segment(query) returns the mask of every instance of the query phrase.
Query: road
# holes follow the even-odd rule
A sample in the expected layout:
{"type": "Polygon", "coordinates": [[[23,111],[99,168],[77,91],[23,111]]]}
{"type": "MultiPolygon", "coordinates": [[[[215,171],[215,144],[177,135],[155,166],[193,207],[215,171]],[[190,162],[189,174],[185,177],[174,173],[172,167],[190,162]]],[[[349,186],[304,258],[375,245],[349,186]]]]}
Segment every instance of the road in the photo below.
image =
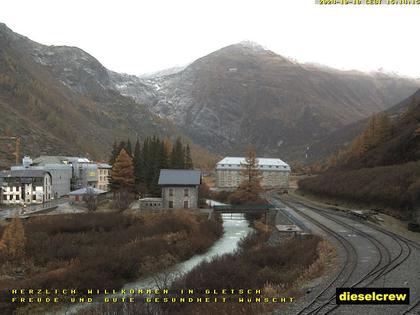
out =
{"type": "MultiPolygon", "coordinates": [[[[35,214],[41,211],[46,210],[49,208],[55,207],[63,204],[68,203],[68,198],[59,198],[61,199],[53,200],[53,201],[42,204],[27,206],[25,210],[25,214],[23,215],[29,216],[33,214],[35,214]]],[[[12,217],[17,214],[22,216],[22,207],[11,207],[9,208],[4,208],[0,209],[0,219],[3,219],[12,217]]]]}
{"type": "Polygon", "coordinates": [[[284,212],[294,220],[305,226],[315,234],[319,234],[328,239],[337,249],[339,261],[337,270],[327,270],[322,282],[313,286],[308,294],[298,300],[287,313],[294,314],[396,314],[420,314],[420,245],[399,235],[391,232],[377,225],[347,214],[313,205],[309,202],[295,199],[289,196],[283,197],[273,194],[270,197],[271,202],[282,208],[284,212]],[[410,287],[410,305],[343,305],[339,306],[335,304],[335,287],[410,287]]]}

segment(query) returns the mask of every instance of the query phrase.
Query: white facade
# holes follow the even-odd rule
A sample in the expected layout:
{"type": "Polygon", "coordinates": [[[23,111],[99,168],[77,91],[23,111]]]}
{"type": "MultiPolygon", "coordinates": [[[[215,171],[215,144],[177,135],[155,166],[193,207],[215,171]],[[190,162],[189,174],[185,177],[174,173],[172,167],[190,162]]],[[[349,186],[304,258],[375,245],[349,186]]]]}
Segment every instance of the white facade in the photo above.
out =
{"type": "Polygon", "coordinates": [[[102,163],[98,163],[97,176],[97,188],[105,191],[109,191],[110,189],[109,184],[109,180],[110,172],[112,167],[108,164],[102,163]]]}
{"type": "Polygon", "coordinates": [[[52,178],[52,196],[56,199],[66,195],[70,192],[70,186],[72,175],[72,169],[71,165],[59,164],[46,164],[42,165],[34,165],[26,166],[28,165],[16,166],[12,166],[10,170],[42,170],[47,172],[51,174],[52,178]]]}
{"type": "MultiPolygon", "coordinates": [[[[261,184],[264,189],[288,189],[289,185],[290,166],[282,160],[273,158],[258,158],[258,167],[261,172],[262,178],[261,184]]],[[[238,187],[242,179],[240,172],[243,168],[243,166],[246,162],[244,157],[226,157],[216,164],[216,180],[215,178],[216,187],[222,189],[233,189],[238,187]]]]}
{"type": "Polygon", "coordinates": [[[43,172],[43,175],[39,175],[26,177],[14,177],[13,175],[3,178],[2,189],[2,204],[28,204],[35,203],[39,204],[51,200],[52,194],[52,181],[51,174],[47,172],[43,172]]]}

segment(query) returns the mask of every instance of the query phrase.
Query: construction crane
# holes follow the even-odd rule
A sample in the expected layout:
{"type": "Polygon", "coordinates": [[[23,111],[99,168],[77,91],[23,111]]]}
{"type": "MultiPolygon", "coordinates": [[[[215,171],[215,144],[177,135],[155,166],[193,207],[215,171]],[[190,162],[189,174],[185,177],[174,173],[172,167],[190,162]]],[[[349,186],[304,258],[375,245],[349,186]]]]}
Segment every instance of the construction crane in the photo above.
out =
{"type": "Polygon", "coordinates": [[[20,149],[21,141],[20,137],[14,136],[0,136],[0,140],[14,140],[15,142],[15,152],[13,152],[13,154],[15,157],[15,161],[16,165],[19,165],[20,161],[20,149]]]}

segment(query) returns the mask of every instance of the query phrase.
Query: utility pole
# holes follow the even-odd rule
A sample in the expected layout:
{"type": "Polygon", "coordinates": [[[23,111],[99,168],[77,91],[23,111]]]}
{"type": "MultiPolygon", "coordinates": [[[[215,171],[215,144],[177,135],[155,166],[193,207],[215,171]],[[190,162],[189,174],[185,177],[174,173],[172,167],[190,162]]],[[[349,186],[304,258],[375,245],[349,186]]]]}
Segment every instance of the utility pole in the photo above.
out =
{"type": "Polygon", "coordinates": [[[20,149],[21,141],[20,137],[16,136],[0,136],[0,140],[14,140],[15,142],[15,152],[13,152],[13,154],[15,157],[15,164],[18,165],[19,165],[20,161],[20,149]]]}

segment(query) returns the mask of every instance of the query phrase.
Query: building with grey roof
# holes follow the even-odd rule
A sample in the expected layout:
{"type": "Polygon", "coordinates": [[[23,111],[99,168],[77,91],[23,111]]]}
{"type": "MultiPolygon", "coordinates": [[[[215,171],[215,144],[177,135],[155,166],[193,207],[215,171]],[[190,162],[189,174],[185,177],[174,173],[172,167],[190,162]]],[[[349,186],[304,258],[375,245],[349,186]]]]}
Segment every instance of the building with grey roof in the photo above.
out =
{"type": "Polygon", "coordinates": [[[33,160],[29,156],[25,156],[23,159],[22,165],[16,166],[12,166],[10,170],[17,170],[24,171],[37,170],[46,171],[50,173],[52,177],[52,196],[56,199],[66,195],[70,192],[70,184],[72,176],[72,168],[71,164],[68,164],[64,157],[56,156],[42,156],[33,160]]]}
{"type": "Polygon", "coordinates": [[[201,183],[201,171],[197,170],[169,169],[161,169],[158,183],[162,188],[162,206],[164,209],[197,208],[198,202],[198,188],[201,183]]]}

